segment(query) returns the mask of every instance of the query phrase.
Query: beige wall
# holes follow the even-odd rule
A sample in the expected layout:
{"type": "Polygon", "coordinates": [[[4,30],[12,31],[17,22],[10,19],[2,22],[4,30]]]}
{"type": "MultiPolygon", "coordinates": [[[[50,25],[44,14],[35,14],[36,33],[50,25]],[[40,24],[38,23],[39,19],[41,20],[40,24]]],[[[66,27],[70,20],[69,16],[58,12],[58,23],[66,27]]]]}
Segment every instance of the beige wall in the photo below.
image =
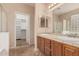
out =
{"type": "Polygon", "coordinates": [[[5,3],[7,4],[2,4],[2,5],[5,9],[7,13],[7,19],[8,27],[7,25],[8,29],[8,30],[10,34],[10,47],[15,47],[16,43],[15,45],[15,16],[16,12],[20,12],[23,13],[28,14],[32,17],[30,17],[31,19],[31,23],[30,21],[31,28],[30,26],[31,30],[31,39],[35,39],[33,38],[34,36],[33,37],[34,33],[34,24],[33,26],[34,22],[34,8],[30,6],[28,6],[24,4],[17,4],[19,3],[16,4],[12,3],[14,4],[5,3]]]}
{"type": "Polygon", "coordinates": [[[40,3],[38,4],[36,4],[35,7],[35,37],[34,35],[35,41],[35,50],[37,50],[37,37],[38,33],[44,33],[46,29],[46,32],[51,33],[52,33],[53,30],[52,25],[53,25],[52,22],[53,22],[52,19],[52,12],[49,12],[48,7],[46,4],[40,3]],[[40,17],[43,15],[45,15],[50,17],[49,21],[48,19],[48,24],[49,24],[48,28],[41,28],[40,25],[40,17]]]}
{"type": "Polygon", "coordinates": [[[6,23],[7,16],[5,11],[1,4],[0,5],[0,31],[2,32],[6,32],[7,30],[7,21],[6,23]]]}
{"type": "Polygon", "coordinates": [[[36,9],[35,14],[38,16],[35,16],[37,23],[37,33],[45,33],[46,32],[51,33],[53,31],[52,26],[52,12],[49,12],[48,7],[46,4],[42,3],[38,4],[36,4],[36,8],[35,11],[36,9]],[[48,28],[44,28],[40,27],[40,17],[42,16],[49,16],[50,19],[48,21],[48,28]]]}

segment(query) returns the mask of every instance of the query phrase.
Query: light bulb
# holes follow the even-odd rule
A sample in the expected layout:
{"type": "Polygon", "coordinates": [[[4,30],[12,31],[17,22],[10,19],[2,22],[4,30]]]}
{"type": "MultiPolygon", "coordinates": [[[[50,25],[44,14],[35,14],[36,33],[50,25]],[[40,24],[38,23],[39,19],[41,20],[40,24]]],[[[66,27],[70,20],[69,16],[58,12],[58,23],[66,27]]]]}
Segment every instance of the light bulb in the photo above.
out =
{"type": "Polygon", "coordinates": [[[51,6],[48,6],[49,9],[51,6]]]}
{"type": "Polygon", "coordinates": [[[55,5],[53,4],[51,4],[51,7],[55,5]]]}

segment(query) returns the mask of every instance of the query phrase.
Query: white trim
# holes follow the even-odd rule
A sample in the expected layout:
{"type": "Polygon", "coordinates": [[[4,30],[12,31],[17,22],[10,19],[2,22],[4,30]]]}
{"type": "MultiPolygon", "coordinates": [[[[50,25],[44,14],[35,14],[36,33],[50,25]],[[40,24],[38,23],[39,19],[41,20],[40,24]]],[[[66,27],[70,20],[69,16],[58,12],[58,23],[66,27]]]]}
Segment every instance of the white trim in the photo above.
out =
{"type": "Polygon", "coordinates": [[[15,44],[14,45],[15,47],[11,47],[13,48],[16,48],[16,18],[16,13],[14,14],[15,16],[15,21],[14,19],[15,22],[15,26],[14,28],[15,32],[15,36],[14,34],[15,38],[15,44]]]}
{"type": "MultiPolygon", "coordinates": [[[[28,40],[29,40],[28,44],[30,45],[31,38],[30,35],[30,15],[28,13],[27,15],[29,18],[29,36],[28,40]]],[[[27,37],[27,36],[26,34],[26,39],[27,37]]],[[[25,33],[27,34],[27,32],[25,33]]]]}

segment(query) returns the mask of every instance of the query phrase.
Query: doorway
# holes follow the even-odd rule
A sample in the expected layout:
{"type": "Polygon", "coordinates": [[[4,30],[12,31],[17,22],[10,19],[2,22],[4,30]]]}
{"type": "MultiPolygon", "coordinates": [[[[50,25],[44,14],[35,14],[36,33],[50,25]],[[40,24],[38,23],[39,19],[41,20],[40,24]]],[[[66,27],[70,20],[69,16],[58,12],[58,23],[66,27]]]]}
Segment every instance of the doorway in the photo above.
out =
{"type": "Polygon", "coordinates": [[[16,15],[16,47],[26,46],[30,44],[30,16],[26,14],[18,13],[16,15]]]}

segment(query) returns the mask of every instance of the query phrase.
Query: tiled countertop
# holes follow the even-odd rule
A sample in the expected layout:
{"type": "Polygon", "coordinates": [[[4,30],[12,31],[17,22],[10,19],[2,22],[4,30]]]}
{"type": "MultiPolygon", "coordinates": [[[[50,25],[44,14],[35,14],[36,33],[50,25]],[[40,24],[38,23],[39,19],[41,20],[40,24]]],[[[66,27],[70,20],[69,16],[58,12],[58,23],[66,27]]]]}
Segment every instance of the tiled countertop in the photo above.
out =
{"type": "Polygon", "coordinates": [[[38,34],[38,36],[52,40],[53,40],[63,43],[68,44],[74,46],[79,47],[79,38],[75,38],[66,36],[53,34],[38,34]]]}

